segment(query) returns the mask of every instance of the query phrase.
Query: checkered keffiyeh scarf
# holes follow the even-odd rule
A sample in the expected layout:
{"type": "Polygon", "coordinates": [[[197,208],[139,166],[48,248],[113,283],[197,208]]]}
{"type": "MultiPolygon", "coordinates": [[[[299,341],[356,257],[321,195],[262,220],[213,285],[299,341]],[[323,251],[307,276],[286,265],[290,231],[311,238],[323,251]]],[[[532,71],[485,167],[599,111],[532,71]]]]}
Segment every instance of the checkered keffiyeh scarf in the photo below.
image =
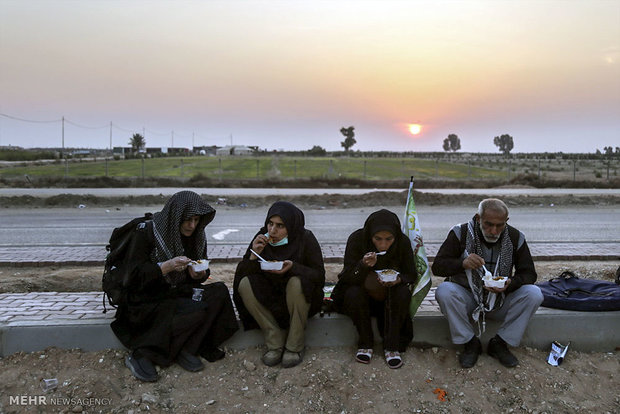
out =
{"type": "MultiPolygon", "coordinates": [[[[484,269],[481,268],[477,269],[466,269],[465,272],[468,278],[469,286],[473,293],[477,305],[472,314],[473,320],[478,322],[482,314],[482,326],[481,333],[484,332],[485,324],[484,315],[485,313],[501,307],[503,303],[505,295],[503,293],[499,295],[492,293],[485,289],[483,280],[484,274],[484,269]]],[[[513,246],[508,233],[507,225],[500,236],[500,241],[501,245],[498,260],[498,264],[495,269],[488,269],[495,275],[509,275],[512,268],[513,246]]],[[[467,224],[467,230],[464,256],[474,253],[483,257],[480,236],[480,232],[479,223],[473,218],[467,224]]]]}
{"type": "MultiPolygon", "coordinates": [[[[153,230],[155,242],[155,248],[151,254],[151,259],[157,263],[166,261],[175,257],[184,255],[194,260],[207,258],[207,244],[204,230],[207,224],[213,220],[216,211],[196,193],[191,191],[181,191],[172,196],[161,211],[154,214],[153,219],[153,230]],[[186,244],[188,251],[184,247],[180,230],[181,224],[193,216],[200,216],[199,222],[189,240],[186,244]]],[[[185,272],[172,272],[166,275],[166,280],[174,286],[185,277],[185,272]]]]}

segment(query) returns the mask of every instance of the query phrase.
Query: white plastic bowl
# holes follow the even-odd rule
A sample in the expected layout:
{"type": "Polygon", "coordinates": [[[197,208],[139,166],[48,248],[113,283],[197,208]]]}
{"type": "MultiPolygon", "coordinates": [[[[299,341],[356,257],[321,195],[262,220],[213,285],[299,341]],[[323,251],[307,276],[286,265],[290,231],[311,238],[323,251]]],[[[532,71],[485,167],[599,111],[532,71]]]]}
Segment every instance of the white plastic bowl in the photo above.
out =
{"type": "Polygon", "coordinates": [[[489,278],[485,278],[483,279],[486,287],[500,288],[504,288],[507,278],[508,277],[500,277],[496,279],[495,281],[493,277],[489,278]]]}
{"type": "Polygon", "coordinates": [[[209,260],[201,259],[203,260],[194,261],[190,262],[190,265],[194,271],[195,272],[200,272],[208,269],[209,267],[209,260]]]}
{"type": "Polygon", "coordinates": [[[391,282],[396,281],[399,272],[396,271],[391,269],[383,269],[381,270],[377,270],[375,271],[379,277],[381,281],[386,282],[391,282]]]}
{"type": "Polygon", "coordinates": [[[264,262],[266,261],[260,261],[260,264],[261,270],[281,270],[283,266],[284,261],[270,261],[264,262]]]}

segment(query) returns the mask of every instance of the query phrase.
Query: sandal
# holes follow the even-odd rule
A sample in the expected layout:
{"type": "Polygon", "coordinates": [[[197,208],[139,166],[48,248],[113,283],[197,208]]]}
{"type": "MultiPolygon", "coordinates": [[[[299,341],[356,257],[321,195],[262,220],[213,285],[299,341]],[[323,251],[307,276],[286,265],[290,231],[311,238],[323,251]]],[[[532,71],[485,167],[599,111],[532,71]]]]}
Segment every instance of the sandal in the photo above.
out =
{"type": "Polygon", "coordinates": [[[387,351],[386,349],[385,354],[385,358],[389,368],[394,369],[400,368],[403,364],[400,354],[398,351],[387,351]]]}
{"type": "Polygon", "coordinates": [[[356,355],[356,361],[361,363],[368,364],[369,364],[373,354],[373,349],[358,349],[356,355]]]}

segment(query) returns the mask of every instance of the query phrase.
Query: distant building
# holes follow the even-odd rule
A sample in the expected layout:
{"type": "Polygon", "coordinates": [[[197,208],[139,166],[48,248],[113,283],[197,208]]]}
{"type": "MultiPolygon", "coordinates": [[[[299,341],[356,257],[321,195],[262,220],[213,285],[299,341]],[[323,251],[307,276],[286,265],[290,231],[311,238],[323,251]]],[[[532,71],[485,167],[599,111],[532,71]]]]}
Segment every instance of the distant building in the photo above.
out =
{"type": "Polygon", "coordinates": [[[165,153],[169,155],[187,155],[191,152],[188,148],[180,147],[165,147],[163,148],[162,149],[162,153],[165,153]]]}
{"type": "Polygon", "coordinates": [[[252,148],[245,146],[234,145],[232,146],[227,146],[217,149],[216,155],[220,156],[233,155],[250,155],[254,153],[254,151],[252,148]]]}
{"type": "Polygon", "coordinates": [[[217,150],[217,146],[194,146],[192,150],[193,153],[197,155],[216,155],[217,150]]]}
{"type": "Polygon", "coordinates": [[[131,154],[132,150],[132,147],[113,147],[113,154],[118,155],[120,155],[131,154]]]}

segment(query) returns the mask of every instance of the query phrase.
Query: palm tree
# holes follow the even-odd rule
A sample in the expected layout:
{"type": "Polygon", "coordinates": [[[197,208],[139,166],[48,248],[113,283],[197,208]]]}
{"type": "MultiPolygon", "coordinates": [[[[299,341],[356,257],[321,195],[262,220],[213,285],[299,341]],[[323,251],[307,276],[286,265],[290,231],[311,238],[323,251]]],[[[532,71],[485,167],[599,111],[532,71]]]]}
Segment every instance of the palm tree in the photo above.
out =
{"type": "Polygon", "coordinates": [[[145,148],[146,143],[145,139],[141,134],[135,133],[131,138],[129,142],[132,148],[133,153],[135,154],[139,152],[140,150],[145,148]]]}

